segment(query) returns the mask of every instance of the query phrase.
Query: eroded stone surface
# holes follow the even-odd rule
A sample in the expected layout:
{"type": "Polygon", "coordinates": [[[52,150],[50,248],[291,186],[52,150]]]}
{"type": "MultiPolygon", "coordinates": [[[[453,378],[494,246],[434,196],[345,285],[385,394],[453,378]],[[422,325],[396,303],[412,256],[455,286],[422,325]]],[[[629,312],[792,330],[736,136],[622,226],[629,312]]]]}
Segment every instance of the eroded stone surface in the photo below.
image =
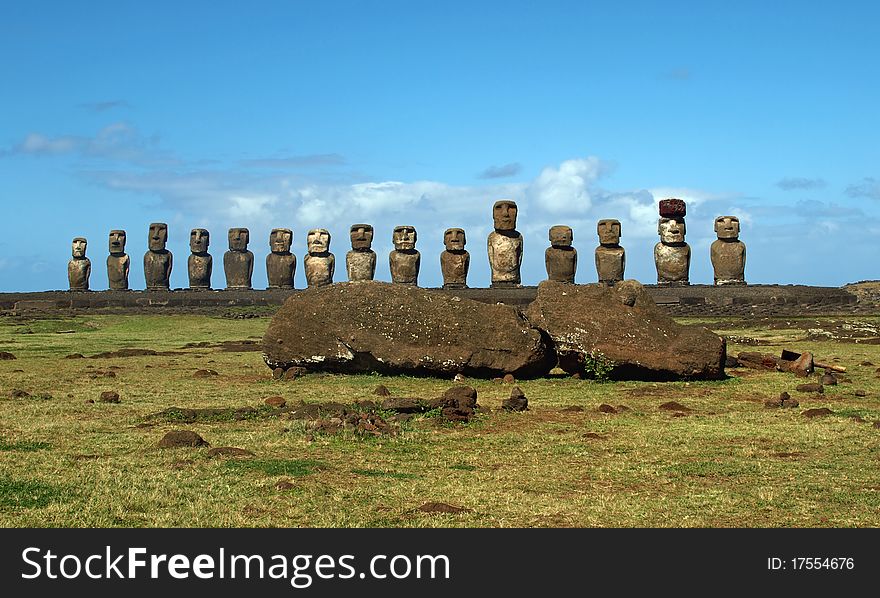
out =
{"type": "Polygon", "coordinates": [[[68,272],[69,286],[70,290],[89,290],[89,278],[91,270],[91,265],[90,261],[86,256],[87,240],[82,237],[75,237],[72,242],[72,257],[68,264],[68,272]]]}
{"type": "Polygon", "coordinates": [[[144,272],[147,290],[170,290],[170,277],[173,265],[173,254],[166,249],[168,234],[167,223],[151,223],[149,227],[148,244],[149,249],[144,256],[144,272]]]}
{"type": "Polygon", "coordinates": [[[395,248],[389,255],[389,262],[392,282],[398,284],[417,285],[420,266],[420,253],[415,248],[417,233],[413,226],[395,226],[392,239],[395,248]]]}
{"type": "Polygon", "coordinates": [[[572,246],[573,238],[573,232],[570,227],[563,225],[557,225],[549,228],[549,239],[551,246],[545,250],[545,266],[547,274],[549,280],[561,282],[574,283],[577,265],[577,250],[572,246]]]}
{"type": "Polygon", "coordinates": [[[555,364],[555,357],[548,352],[540,332],[531,328],[519,312],[510,306],[488,304],[404,285],[365,281],[357,285],[357,293],[347,284],[308,289],[289,298],[272,320],[263,339],[264,360],[271,368],[299,366],[313,371],[403,373],[449,376],[460,373],[470,376],[490,378],[512,372],[519,378],[539,376],[547,373],[555,364]]]}
{"type": "Polygon", "coordinates": [[[108,285],[110,290],[129,290],[129,285],[130,257],[125,253],[126,237],[126,232],[123,230],[111,230],[109,234],[109,255],[106,262],[108,278],[108,285]]]}
{"type": "Polygon", "coordinates": [[[493,205],[493,217],[494,231],[489,234],[487,241],[488,256],[491,272],[491,288],[517,287],[521,285],[521,266],[523,254],[523,239],[521,234],[515,230],[518,210],[516,203],[510,200],[500,200],[493,205]]]}
{"type": "Polygon", "coordinates": [[[374,279],[377,260],[376,254],[371,248],[374,232],[373,226],[368,224],[355,224],[350,227],[350,237],[352,250],[346,254],[346,268],[349,281],[356,282],[374,279]]]}
{"type": "Polygon", "coordinates": [[[440,255],[440,262],[443,279],[443,289],[454,289],[467,288],[467,277],[469,268],[470,256],[469,252],[465,250],[466,236],[464,229],[460,228],[449,228],[444,233],[444,242],[445,250],[440,255]]]}
{"type": "Polygon", "coordinates": [[[213,262],[213,258],[208,252],[210,238],[210,234],[207,229],[199,228],[191,229],[190,238],[190,247],[191,253],[188,258],[187,265],[189,284],[189,288],[195,290],[203,290],[211,288],[211,279],[213,262]]]}
{"type": "Polygon", "coordinates": [[[249,241],[249,230],[245,228],[229,228],[228,235],[229,250],[224,255],[224,270],[228,289],[252,289],[252,277],[254,262],[254,254],[247,249],[249,241]]]}
{"type": "Polygon", "coordinates": [[[654,254],[658,285],[689,285],[689,271],[691,252],[689,245],[685,241],[686,226],[683,217],[661,217],[658,222],[658,233],[661,241],[655,245],[654,254]]]}
{"type": "Polygon", "coordinates": [[[619,242],[621,235],[621,225],[619,221],[614,219],[604,219],[597,222],[597,232],[600,244],[595,251],[595,261],[599,283],[612,285],[624,279],[625,263],[625,250],[620,246],[619,242]]]}
{"type": "Polygon", "coordinates": [[[270,252],[266,258],[266,267],[268,283],[268,288],[275,288],[290,289],[294,288],[294,279],[296,267],[296,256],[292,254],[291,249],[293,238],[293,233],[291,229],[283,228],[276,228],[271,231],[269,240],[270,252]]]}
{"type": "Polygon", "coordinates": [[[546,280],[539,285],[537,297],[525,313],[530,323],[548,334],[559,359],[559,364],[566,372],[588,374],[591,360],[603,359],[611,362],[609,376],[614,379],[715,379],[723,377],[726,354],[724,339],[704,327],[679,325],[656,305],[651,297],[637,281],[627,280],[610,287],[603,285],[568,285],[546,280]]]}
{"type": "Polygon", "coordinates": [[[327,229],[313,229],[308,232],[307,239],[308,253],[304,259],[304,268],[308,287],[317,287],[332,284],[335,268],[335,256],[329,251],[331,236],[327,229]]]}
{"type": "Polygon", "coordinates": [[[746,255],[746,248],[744,243],[739,240],[740,228],[740,223],[738,218],[734,216],[722,216],[715,219],[715,231],[717,235],[717,240],[713,242],[710,248],[710,255],[714,273],[714,285],[746,285],[744,274],[746,255]]]}

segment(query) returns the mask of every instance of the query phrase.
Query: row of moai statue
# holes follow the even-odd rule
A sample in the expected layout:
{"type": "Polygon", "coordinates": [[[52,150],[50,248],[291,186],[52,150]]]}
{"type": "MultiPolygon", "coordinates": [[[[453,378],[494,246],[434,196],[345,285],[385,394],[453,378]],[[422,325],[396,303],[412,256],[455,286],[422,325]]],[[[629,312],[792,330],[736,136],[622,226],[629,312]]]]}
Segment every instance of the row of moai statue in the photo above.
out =
{"type": "MultiPolygon", "coordinates": [[[[494,230],[488,235],[487,246],[492,288],[513,288],[521,286],[523,238],[516,229],[517,207],[514,201],[502,200],[493,205],[494,230]]],[[[685,203],[677,198],[660,201],[659,241],[654,249],[658,285],[688,285],[691,251],[685,240],[685,203]]],[[[739,219],[734,216],[721,216],[714,221],[718,239],[710,246],[715,285],[744,285],[745,246],[739,239],[739,219]]],[[[624,278],[626,250],[620,245],[621,225],[617,219],[603,219],[596,224],[600,244],[595,250],[595,263],[599,282],[611,286],[624,278]]],[[[418,285],[421,253],[416,249],[417,233],[413,226],[396,226],[392,236],[394,250],[388,254],[392,283],[418,285]]],[[[269,242],[271,252],[266,259],[268,288],[293,289],[297,258],[291,251],[293,232],[285,227],[271,230],[269,242]]],[[[225,252],[223,263],[228,289],[252,289],[254,254],[248,250],[249,232],[247,228],[231,228],[228,233],[229,250],[225,252]]],[[[549,280],[574,283],[577,264],[577,250],[572,246],[573,232],[570,226],[558,225],[549,229],[550,246],[545,250],[545,265],[549,280]]],[[[166,248],[168,229],[165,223],[152,223],[149,230],[149,249],[144,256],[144,271],[147,290],[169,290],[173,256],[166,248]]],[[[470,260],[464,228],[448,228],[444,234],[445,250],[439,255],[444,289],[466,288],[470,260]]],[[[329,251],[331,236],[327,229],[311,229],[307,236],[308,252],[303,261],[308,287],[332,284],[335,270],[335,256],[329,251]]],[[[345,255],[348,281],[374,280],[377,256],[371,248],[374,230],[370,224],[355,224],[350,227],[351,250],[345,255]]],[[[208,229],[196,228],[191,230],[188,266],[190,290],[211,289],[213,258],[208,252],[210,236],[208,229]]],[[[108,278],[110,290],[127,290],[130,259],[125,252],[126,232],[114,229],[109,235],[108,278]]],[[[68,273],[71,290],[88,290],[91,265],[86,255],[87,239],[78,236],[73,241],[68,273]]]]}

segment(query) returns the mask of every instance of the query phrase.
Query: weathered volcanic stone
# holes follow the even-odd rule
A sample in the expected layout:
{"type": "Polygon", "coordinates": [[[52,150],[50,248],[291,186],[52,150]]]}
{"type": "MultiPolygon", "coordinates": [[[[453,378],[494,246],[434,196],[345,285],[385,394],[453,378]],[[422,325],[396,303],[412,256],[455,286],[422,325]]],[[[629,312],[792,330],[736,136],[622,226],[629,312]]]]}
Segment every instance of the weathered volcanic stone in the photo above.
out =
{"type": "Polygon", "coordinates": [[[610,288],[604,285],[582,285],[574,286],[548,281],[540,282],[536,298],[525,313],[532,325],[548,333],[559,357],[559,366],[569,373],[585,372],[585,356],[599,352],[614,364],[609,376],[615,379],[669,380],[682,378],[697,379],[717,379],[723,377],[726,354],[725,340],[704,327],[679,325],[661,310],[638,282],[627,279],[610,288]]]}
{"type": "Polygon", "coordinates": [[[312,370],[339,372],[374,372],[395,374],[404,373],[447,376],[460,372],[470,376],[492,378],[512,371],[519,379],[544,375],[555,365],[555,358],[547,348],[540,332],[531,328],[519,312],[510,306],[488,304],[405,285],[371,281],[311,288],[291,296],[273,318],[263,338],[263,357],[270,368],[300,366],[312,370]]]}

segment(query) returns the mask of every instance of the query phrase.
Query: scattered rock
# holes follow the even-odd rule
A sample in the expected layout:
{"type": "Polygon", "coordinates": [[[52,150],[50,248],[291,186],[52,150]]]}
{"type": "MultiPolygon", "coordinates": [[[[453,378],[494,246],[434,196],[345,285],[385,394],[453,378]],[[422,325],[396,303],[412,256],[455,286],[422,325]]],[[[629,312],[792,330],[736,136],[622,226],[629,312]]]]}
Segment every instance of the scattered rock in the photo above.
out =
{"type": "Polygon", "coordinates": [[[664,403],[659,406],[659,410],[660,409],[679,412],[689,412],[693,410],[677,402],[673,401],[669,401],[664,403]]]}
{"type": "Polygon", "coordinates": [[[400,413],[422,413],[427,411],[430,409],[418,399],[408,398],[389,398],[382,402],[382,409],[389,411],[394,411],[400,413]]]}
{"type": "Polygon", "coordinates": [[[107,403],[120,403],[121,401],[118,393],[114,391],[103,391],[100,396],[100,401],[107,403]]]}
{"type": "Polygon", "coordinates": [[[200,435],[192,431],[186,430],[175,430],[167,432],[156,446],[160,448],[193,447],[209,446],[209,443],[203,439],[200,435]]]}
{"type": "Polygon", "coordinates": [[[624,405],[618,405],[616,408],[619,413],[628,412],[626,411],[631,411],[631,410],[628,406],[624,405]]]}
{"type": "Polygon", "coordinates": [[[282,376],[282,380],[289,381],[294,380],[303,376],[307,373],[306,369],[302,367],[293,366],[286,369],[282,376]]]}
{"type": "Polygon", "coordinates": [[[216,457],[220,456],[235,457],[253,457],[257,456],[253,452],[237,447],[217,447],[211,449],[206,453],[208,457],[216,457]]]}
{"type": "Polygon", "coordinates": [[[582,378],[582,376],[580,372],[573,372],[575,373],[571,374],[571,378],[577,380],[581,380],[582,378]]]}
{"type": "Polygon", "coordinates": [[[429,513],[444,513],[455,514],[459,513],[472,512],[471,509],[456,506],[440,502],[426,502],[417,508],[418,511],[429,513]]]}
{"type": "Polygon", "coordinates": [[[84,355],[80,353],[73,353],[75,354],[70,354],[64,357],[64,359],[83,359],[84,355]]]}
{"type": "Polygon", "coordinates": [[[772,355],[764,354],[757,352],[740,352],[737,357],[740,366],[753,369],[774,370],[779,366],[778,361],[776,357],[772,355]]]}
{"type": "Polygon", "coordinates": [[[739,361],[736,357],[728,355],[725,361],[725,368],[735,368],[740,367],[739,361]]]}
{"type": "Polygon", "coordinates": [[[467,379],[463,374],[459,373],[458,373],[454,376],[453,381],[457,383],[464,383],[467,379]]]}
{"type": "Polygon", "coordinates": [[[390,397],[391,393],[386,386],[380,384],[374,389],[373,394],[378,395],[376,396],[390,397]]]}
{"type": "Polygon", "coordinates": [[[790,363],[789,368],[791,372],[795,373],[796,376],[801,377],[806,377],[813,373],[813,355],[809,352],[803,352],[798,358],[790,363]]]}
{"type": "Polygon", "coordinates": [[[787,408],[795,408],[799,406],[799,401],[793,398],[789,398],[782,401],[782,405],[780,406],[787,408]]]}
{"type": "Polygon", "coordinates": [[[285,372],[284,368],[280,367],[277,367],[273,369],[273,379],[278,380],[284,379],[283,378],[285,372]]]}
{"type": "Polygon", "coordinates": [[[365,412],[374,411],[379,407],[376,403],[370,400],[358,400],[353,403],[357,408],[365,412]]]}
{"type": "Polygon", "coordinates": [[[873,428],[875,428],[880,429],[880,420],[873,422],[873,428]]]}
{"type": "Polygon", "coordinates": [[[860,416],[856,415],[851,417],[852,420],[857,423],[867,423],[865,422],[867,421],[860,416]]]}
{"type": "Polygon", "coordinates": [[[861,366],[873,366],[874,364],[870,361],[865,360],[860,363],[861,366]]]}
{"type": "Polygon", "coordinates": [[[823,385],[837,385],[838,381],[834,374],[826,373],[819,378],[819,382],[823,385]]]}
{"type": "Polygon", "coordinates": [[[603,413],[616,414],[618,410],[614,407],[608,404],[603,403],[599,405],[598,410],[599,411],[603,413]]]}
{"type": "Polygon", "coordinates": [[[821,416],[832,415],[833,413],[830,409],[822,407],[824,408],[816,408],[805,410],[803,413],[804,416],[808,418],[820,417],[821,416]]]}
{"type": "Polygon", "coordinates": [[[822,384],[816,383],[809,383],[796,386],[796,391],[800,392],[809,393],[824,393],[824,388],[822,384]]]}
{"type": "Polygon", "coordinates": [[[509,373],[504,375],[502,379],[504,384],[505,383],[512,383],[516,382],[515,377],[511,374],[509,373]]]}
{"type": "Polygon", "coordinates": [[[583,407],[574,405],[570,406],[568,406],[559,410],[562,412],[582,412],[584,411],[583,407]]]}
{"type": "Polygon", "coordinates": [[[280,396],[273,396],[265,399],[264,403],[269,406],[280,409],[286,405],[286,399],[280,396]]]}
{"type": "Polygon", "coordinates": [[[4,351],[0,351],[0,360],[15,360],[16,356],[13,354],[9,352],[4,351]]]}
{"type": "Polygon", "coordinates": [[[199,369],[194,372],[193,377],[198,378],[208,378],[220,375],[217,371],[210,369],[199,369]]]}
{"type": "Polygon", "coordinates": [[[113,358],[130,357],[145,356],[158,355],[157,351],[149,349],[126,348],[110,352],[104,352],[91,356],[91,358],[113,358]]]}
{"type": "Polygon", "coordinates": [[[31,396],[30,393],[24,390],[20,389],[13,389],[10,394],[12,398],[27,398],[31,396]]]}
{"type": "Polygon", "coordinates": [[[768,399],[764,401],[765,408],[777,408],[782,407],[783,401],[778,398],[774,399],[768,399]]]}
{"type": "Polygon", "coordinates": [[[477,405],[477,391],[473,387],[465,385],[451,387],[443,393],[443,398],[447,403],[453,403],[459,407],[474,409],[477,405]]]}
{"type": "Polygon", "coordinates": [[[512,388],[510,396],[502,402],[502,409],[509,411],[523,411],[528,410],[528,400],[522,390],[517,386],[512,388]]]}
{"type": "Polygon", "coordinates": [[[866,397],[868,393],[864,390],[855,390],[853,394],[858,397],[866,397]]]}
{"type": "Polygon", "coordinates": [[[275,488],[280,491],[285,491],[292,490],[296,485],[291,482],[286,480],[281,480],[275,484],[275,488]]]}
{"type": "Polygon", "coordinates": [[[500,377],[496,377],[492,379],[492,382],[496,384],[500,384],[503,383],[503,379],[500,377]]]}

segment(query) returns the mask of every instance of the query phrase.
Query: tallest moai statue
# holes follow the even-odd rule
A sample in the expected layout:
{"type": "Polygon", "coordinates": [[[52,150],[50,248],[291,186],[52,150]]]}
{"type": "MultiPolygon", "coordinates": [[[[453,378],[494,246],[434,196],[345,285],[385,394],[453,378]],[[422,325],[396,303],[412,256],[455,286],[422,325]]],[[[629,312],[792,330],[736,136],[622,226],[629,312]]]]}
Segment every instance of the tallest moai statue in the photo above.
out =
{"type": "Polygon", "coordinates": [[[494,231],[488,235],[488,255],[491,272],[491,288],[509,288],[521,286],[521,268],[523,253],[523,239],[521,234],[515,230],[518,210],[516,202],[509,200],[500,200],[493,205],[493,213],[494,231]]]}

